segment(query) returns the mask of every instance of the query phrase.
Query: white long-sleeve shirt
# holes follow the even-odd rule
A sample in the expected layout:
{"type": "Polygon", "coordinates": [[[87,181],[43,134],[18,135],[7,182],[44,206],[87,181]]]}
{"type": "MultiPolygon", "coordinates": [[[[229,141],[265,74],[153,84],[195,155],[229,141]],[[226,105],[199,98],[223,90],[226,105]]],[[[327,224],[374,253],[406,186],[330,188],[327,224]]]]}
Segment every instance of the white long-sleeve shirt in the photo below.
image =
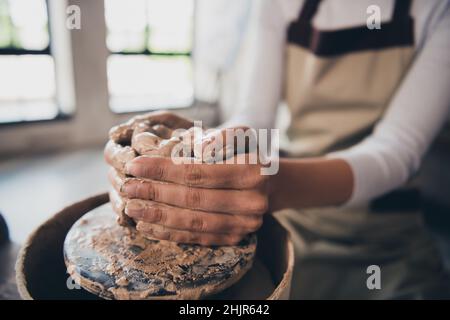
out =
{"type": "MultiPolygon", "coordinates": [[[[372,134],[360,143],[348,149],[333,153],[328,156],[342,158],[350,164],[354,177],[354,188],[351,198],[346,205],[355,205],[365,203],[382,194],[403,185],[419,168],[423,155],[442,126],[448,118],[450,106],[450,1],[436,0],[415,0],[410,11],[415,21],[415,57],[411,67],[392,99],[383,117],[376,126],[372,134]]],[[[240,95],[238,99],[236,115],[225,125],[247,125],[257,128],[273,128],[277,109],[280,103],[283,80],[284,57],[286,41],[286,32],[290,23],[298,17],[303,0],[258,0],[253,14],[250,41],[246,54],[244,75],[242,79],[240,95]]],[[[313,22],[316,28],[332,30],[355,26],[365,25],[367,17],[366,8],[374,4],[380,6],[382,23],[391,19],[395,0],[326,0],[321,3],[313,22]]]]}

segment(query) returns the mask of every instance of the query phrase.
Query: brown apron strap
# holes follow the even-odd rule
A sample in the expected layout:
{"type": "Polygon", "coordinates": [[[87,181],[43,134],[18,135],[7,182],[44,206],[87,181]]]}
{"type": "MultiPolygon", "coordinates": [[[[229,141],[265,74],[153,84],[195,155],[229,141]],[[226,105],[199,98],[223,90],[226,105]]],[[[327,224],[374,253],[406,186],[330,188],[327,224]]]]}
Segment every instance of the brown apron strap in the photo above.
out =
{"type": "Polygon", "coordinates": [[[306,0],[300,11],[298,19],[291,23],[287,31],[287,37],[288,43],[300,46],[308,50],[318,56],[328,57],[366,50],[377,50],[392,47],[414,46],[414,22],[410,14],[411,4],[412,0],[396,0],[392,19],[388,22],[384,23],[381,30],[370,30],[364,25],[336,30],[321,30],[314,28],[311,22],[316,13],[322,0],[306,0]]]}
{"type": "Polygon", "coordinates": [[[409,18],[410,16],[410,10],[412,2],[411,0],[396,0],[393,16],[392,20],[395,21],[401,20],[405,18],[409,18]]]}
{"type": "MultiPolygon", "coordinates": [[[[301,8],[299,16],[298,21],[302,23],[306,23],[306,22],[310,23],[317,11],[320,4],[322,0],[305,0],[304,4],[301,8]]],[[[410,13],[410,9],[412,4],[412,0],[395,0],[394,12],[392,17],[392,21],[400,20],[400,19],[409,17],[410,13]]]]}
{"type": "Polygon", "coordinates": [[[314,16],[320,4],[321,0],[305,0],[305,2],[301,9],[299,16],[298,21],[302,23],[310,22],[314,16]]]}

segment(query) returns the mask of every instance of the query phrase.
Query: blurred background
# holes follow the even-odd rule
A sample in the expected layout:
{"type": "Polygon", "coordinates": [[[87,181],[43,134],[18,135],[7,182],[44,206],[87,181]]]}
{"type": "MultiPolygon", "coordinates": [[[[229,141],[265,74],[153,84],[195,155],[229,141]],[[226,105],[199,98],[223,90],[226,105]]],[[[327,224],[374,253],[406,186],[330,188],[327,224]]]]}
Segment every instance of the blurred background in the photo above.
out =
{"type": "MultiPolygon", "coordinates": [[[[248,37],[251,37],[252,9],[256,0],[225,1],[221,0],[0,0],[0,211],[7,221],[13,241],[21,243],[34,228],[60,209],[74,202],[107,189],[106,168],[103,161],[102,150],[109,128],[140,112],[169,109],[191,118],[202,119],[205,125],[214,126],[228,119],[233,113],[233,107],[239,92],[239,85],[248,37]],[[66,24],[76,18],[76,8],[80,9],[80,28],[70,29],[66,24]]],[[[449,197],[450,183],[450,136],[442,134],[429,153],[424,164],[424,192],[433,203],[433,208],[426,217],[437,231],[437,237],[450,235],[449,197]]],[[[443,251],[450,252],[450,246],[443,251]]]]}

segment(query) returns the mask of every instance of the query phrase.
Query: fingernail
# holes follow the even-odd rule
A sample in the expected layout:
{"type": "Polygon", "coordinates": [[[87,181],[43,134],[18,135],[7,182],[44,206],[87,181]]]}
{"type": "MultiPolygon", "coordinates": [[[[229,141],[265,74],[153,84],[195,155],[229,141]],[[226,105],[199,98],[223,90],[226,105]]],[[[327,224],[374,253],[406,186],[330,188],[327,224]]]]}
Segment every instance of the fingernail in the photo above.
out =
{"type": "Polygon", "coordinates": [[[145,208],[145,206],[141,201],[137,201],[129,200],[127,204],[125,209],[125,213],[130,216],[134,218],[140,218],[143,216],[145,208]]]}
{"type": "Polygon", "coordinates": [[[135,167],[133,163],[131,162],[127,162],[125,165],[125,173],[130,175],[134,175],[135,167]]]}
{"type": "Polygon", "coordinates": [[[121,185],[120,192],[121,194],[126,196],[131,199],[136,197],[136,190],[137,189],[135,185],[130,183],[125,183],[121,185]]]}

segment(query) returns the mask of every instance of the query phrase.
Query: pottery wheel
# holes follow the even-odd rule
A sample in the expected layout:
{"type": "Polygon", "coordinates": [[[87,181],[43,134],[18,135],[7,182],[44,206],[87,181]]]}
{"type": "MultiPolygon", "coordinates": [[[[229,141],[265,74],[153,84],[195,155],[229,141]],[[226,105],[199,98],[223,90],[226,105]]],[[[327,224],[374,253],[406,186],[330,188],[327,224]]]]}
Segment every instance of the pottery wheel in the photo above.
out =
{"type": "Polygon", "coordinates": [[[135,229],[123,227],[117,224],[115,214],[108,203],[86,214],[75,223],[67,235],[64,245],[64,257],[67,268],[73,279],[88,291],[105,299],[199,299],[219,292],[237,282],[252,265],[256,247],[256,238],[254,234],[246,237],[239,245],[208,247],[147,239],[141,236],[135,229]]]}

